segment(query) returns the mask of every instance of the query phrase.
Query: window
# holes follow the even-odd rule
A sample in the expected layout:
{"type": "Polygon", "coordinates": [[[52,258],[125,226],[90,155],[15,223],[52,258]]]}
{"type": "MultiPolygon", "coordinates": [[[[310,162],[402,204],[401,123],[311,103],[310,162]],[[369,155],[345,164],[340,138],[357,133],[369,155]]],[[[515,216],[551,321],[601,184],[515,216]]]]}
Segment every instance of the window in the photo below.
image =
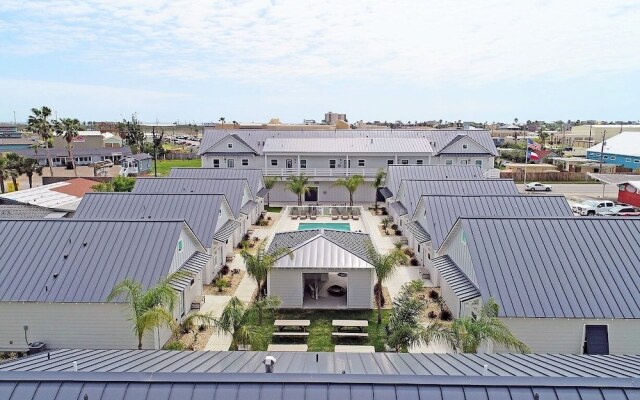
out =
{"type": "Polygon", "coordinates": [[[361,167],[365,167],[365,160],[358,160],[358,166],[361,167]]]}
{"type": "Polygon", "coordinates": [[[403,165],[407,165],[409,164],[409,160],[403,159],[402,161],[401,159],[401,164],[403,165]]]}
{"type": "Polygon", "coordinates": [[[242,159],[241,163],[243,167],[244,166],[248,166],[249,162],[249,160],[247,159],[242,159]]]}
{"type": "Polygon", "coordinates": [[[220,166],[220,160],[218,159],[214,159],[213,162],[213,167],[215,168],[219,168],[220,166]]]}
{"type": "Polygon", "coordinates": [[[585,325],[585,333],[583,347],[583,354],[594,354],[605,355],[609,354],[608,325],[585,325]]]}
{"type": "Polygon", "coordinates": [[[419,159],[420,160],[416,160],[416,164],[419,165],[423,165],[423,160],[419,159]]]}
{"type": "Polygon", "coordinates": [[[467,144],[463,144],[462,147],[464,149],[468,149],[468,145],[467,144]]]}
{"type": "Polygon", "coordinates": [[[301,159],[300,162],[300,168],[302,169],[306,169],[307,167],[307,160],[301,159]]]}
{"type": "Polygon", "coordinates": [[[388,159],[387,161],[387,165],[392,165],[394,162],[394,160],[392,159],[388,159]]]}
{"type": "Polygon", "coordinates": [[[271,166],[277,166],[278,164],[278,160],[276,159],[272,159],[271,162],[271,166]]]}
{"type": "Polygon", "coordinates": [[[482,167],[482,160],[476,160],[475,163],[475,165],[482,167]]]}
{"type": "Polygon", "coordinates": [[[233,147],[233,143],[227,143],[227,147],[228,149],[232,149],[233,147]]]}
{"type": "Polygon", "coordinates": [[[183,243],[182,239],[180,239],[177,244],[177,248],[178,252],[182,252],[183,250],[183,243]]]}
{"type": "Polygon", "coordinates": [[[329,168],[333,168],[332,169],[336,168],[336,160],[329,160],[329,168]]]}
{"type": "Polygon", "coordinates": [[[445,165],[451,165],[453,164],[453,160],[449,159],[447,160],[445,160],[445,165]]]}

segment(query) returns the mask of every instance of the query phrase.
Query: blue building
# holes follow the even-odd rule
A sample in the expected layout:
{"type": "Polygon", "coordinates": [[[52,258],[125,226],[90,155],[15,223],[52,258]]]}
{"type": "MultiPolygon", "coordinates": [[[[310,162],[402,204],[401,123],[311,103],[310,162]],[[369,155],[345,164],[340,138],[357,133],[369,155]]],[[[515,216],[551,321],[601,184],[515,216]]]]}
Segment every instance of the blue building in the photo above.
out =
{"type": "Polygon", "coordinates": [[[621,133],[605,141],[603,147],[601,142],[587,150],[587,158],[599,162],[602,154],[602,162],[606,164],[612,164],[635,170],[640,168],[640,132],[621,132],[621,133]]]}

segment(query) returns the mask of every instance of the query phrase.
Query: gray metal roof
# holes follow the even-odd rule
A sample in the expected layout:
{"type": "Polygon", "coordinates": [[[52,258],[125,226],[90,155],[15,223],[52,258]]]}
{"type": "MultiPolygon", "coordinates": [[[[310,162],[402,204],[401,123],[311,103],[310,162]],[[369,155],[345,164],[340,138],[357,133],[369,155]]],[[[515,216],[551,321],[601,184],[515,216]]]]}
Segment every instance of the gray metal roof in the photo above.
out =
{"type": "Polygon", "coordinates": [[[482,170],[479,166],[473,165],[390,165],[387,169],[387,173],[385,181],[385,186],[394,196],[398,191],[401,180],[463,180],[484,179],[482,170]]]}
{"type": "Polygon", "coordinates": [[[429,139],[423,137],[417,138],[403,138],[401,141],[396,138],[368,138],[364,137],[336,138],[330,139],[313,137],[313,133],[305,137],[291,138],[267,138],[263,150],[263,154],[288,154],[317,153],[340,154],[344,153],[363,154],[373,154],[377,153],[390,154],[412,154],[429,155],[433,154],[433,149],[429,143],[429,139]]]}
{"type": "Polygon", "coordinates": [[[437,153],[446,147],[451,142],[459,136],[468,136],[488,150],[490,155],[498,155],[489,131],[485,130],[395,130],[388,129],[384,130],[345,130],[305,131],[252,129],[232,130],[211,129],[205,128],[204,135],[198,154],[206,154],[208,150],[225,138],[232,136],[239,139],[258,153],[262,154],[265,143],[269,138],[321,138],[325,139],[356,138],[427,138],[433,150],[437,153]]]}
{"type": "Polygon", "coordinates": [[[24,204],[0,204],[0,219],[37,219],[44,218],[53,213],[51,209],[46,208],[32,205],[24,204]]]}
{"type": "Polygon", "coordinates": [[[390,208],[399,216],[406,215],[408,212],[404,205],[403,206],[402,202],[397,201],[399,202],[394,202],[389,205],[390,208]]]}
{"type": "Polygon", "coordinates": [[[121,219],[126,220],[147,219],[183,219],[194,232],[200,241],[207,247],[211,247],[221,208],[226,201],[225,195],[219,194],[186,194],[166,193],[162,194],[140,193],[88,193],[83,198],[74,215],[74,219],[103,219],[108,220],[121,219]]]}
{"type": "Polygon", "coordinates": [[[404,226],[407,230],[411,232],[418,243],[424,243],[430,241],[431,239],[430,235],[428,234],[419,222],[415,221],[408,221],[404,226]]]}
{"type": "Polygon", "coordinates": [[[176,271],[182,273],[173,277],[169,283],[176,291],[181,291],[191,284],[192,277],[197,274],[200,273],[210,260],[210,256],[204,253],[195,251],[176,271]]]}
{"type": "Polygon", "coordinates": [[[0,395],[7,400],[64,400],[73,399],[104,400],[164,399],[169,400],[271,400],[276,399],[325,400],[329,399],[352,400],[425,400],[440,399],[444,400],[465,399],[517,400],[528,399],[557,400],[582,400],[595,399],[604,400],[637,399],[640,395],[636,379],[603,378],[465,377],[399,376],[394,377],[363,375],[255,374],[190,374],[186,376],[164,373],[110,373],[46,372],[37,374],[9,372],[0,376],[0,395]]]}
{"type": "Polygon", "coordinates": [[[241,213],[246,215],[250,215],[252,211],[258,207],[258,203],[252,200],[250,200],[242,206],[240,210],[241,213]]]}
{"type": "Polygon", "coordinates": [[[238,221],[230,219],[226,221],[214,235],[214,239],[221,242],[226,243],[229,238],[237,228],[241,225],[238,221]]]}
{"type": "Polygon", "coordinates": [[[115,284],[126,278],[134,279],[147,289],[168,273],[180,233],[184,225],[184,221],[93,221],[69,219],[44,219],[40,220],[0,220],[0,301],[49,302],[104,302],[115,284]]]}
{"type": "Polygon", "coordinates": [[[259,374],[265,372],[262,363],[267,355],[274,355],[277,359],[276,370],[277,374],[341,374],[343,370],[348,375],[409,375],[513,377],[598,377],[619,378],[640,377],[640,355],[582,355],[560,354],[523,354],[505,353],[499,354],[365,353],[269,352],[242,352],[141,350],[106,350],[60,349],[0,363],[0,370],[3,374],[11,371],[38,372],[73,371],[73,361],[77,362],[78,372],[119,372],[187,373],[226,374],[259,374]],[[488,366],[484,376],[484,365],[488,366]]]}
{"type": "Polygon", "coordinates": [[[518,190],[513,180],[509,179],[486,179],[482,180],[403,180],[400,185],[401,188],[396,200],[401,201],[406,208],[409,214],[413,216],[416,210],[418,202],[423,195],[443,194],[452,195],[463,195],[467,194],[471,195],[492,194],[519,194],[518,190]]]}
{"type": "Polygon", "coordinates": [[[437,250],[440,246],[459,217],[464,216],[555,216],[574,216],[565,196],[541,195],[503,195],[432,195],[422,196],[421,201],[425,208],[425,228],[429,233],[432,239],[432,248],[437,250]]]}
{"type": "Polygon", "coordinates": [[[640,318],[640,263],[637,258],[640,253],[640,219],[604,218],[538,217],[500,218],[496,217],[468,218],[462,217],[459,222],[464,230],[467,244],[480,291],[485,300],[492,296],[500,305],[500,315],[507,317],[610,318],[640,318]]]}
{"type": "Polygon", "coordinates": [[[247,180],[252,193],[258,193],[264,186],[262,170],[258,169],[222,168],[172,168],[168,177],[187,178],[227,179],[245,179],[247,180]]]}
{"type": "Polygon", "coordinates": [[[159,194],[165,193],[184,194],[221,194],[225,195],[235,217],[238,217],[241,208],[245,188],[248,184],[246,179],[219,179],[197,178],[178,178],[171,177],[167,178],[137,178],[132,193],[159,194]]]}
{"type": "Polygon", "coordinates": [[[368,262],[370,261],[368,253],[368,245],[370,241],[369,235],[364,233],[339,231],[324,229],[297,231],[287,232],[280,232],[275,234],[271,242],[268,250],[269,252],[279,248],[287,248],[291,249],[309,241],[314,238],[321,236],[340,247],[368,262]]]}
{"type": "Polygon", "coordinates": [[[472,283],[448,255],[445,255],[440,257],[434,258],[432,262],[434,267],[438,270],[441,276],[447,283],[449,285],[460,301],[465,301],[480,297],[480,292],[473,282],[472,283]]]}

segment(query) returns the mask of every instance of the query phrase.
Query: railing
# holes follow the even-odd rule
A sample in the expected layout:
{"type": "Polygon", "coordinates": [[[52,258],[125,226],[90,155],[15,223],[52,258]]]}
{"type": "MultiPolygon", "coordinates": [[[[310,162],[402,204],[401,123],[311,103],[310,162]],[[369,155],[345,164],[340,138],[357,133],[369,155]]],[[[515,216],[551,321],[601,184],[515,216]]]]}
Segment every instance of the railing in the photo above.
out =
{"type": "Polygon", "coordinates": [[[263,169],[263,174],[266,176],[295,176],[303,173],[306,176],[325,177],[343,177],[355,175],[360,175],[364,177],[374,177],[377,173],[378,169],[372,168],[359,168],[301,168],[300,169],[294,168],[267,168],[263,169]]]}

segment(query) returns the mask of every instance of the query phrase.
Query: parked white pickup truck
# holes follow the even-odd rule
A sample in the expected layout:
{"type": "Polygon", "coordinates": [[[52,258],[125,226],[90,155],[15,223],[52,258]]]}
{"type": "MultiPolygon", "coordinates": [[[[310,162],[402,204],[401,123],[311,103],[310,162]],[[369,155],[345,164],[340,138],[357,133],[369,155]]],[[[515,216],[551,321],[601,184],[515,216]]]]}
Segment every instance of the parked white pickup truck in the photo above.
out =
{"type": "Polygon", "coordinates": [[[587,200],[580,204],[576,205],[572,207],[572,211],[582,216],[592,216],[599,212],[607,211],[615,205],[614,201],[592,200],[587,200]]]}

